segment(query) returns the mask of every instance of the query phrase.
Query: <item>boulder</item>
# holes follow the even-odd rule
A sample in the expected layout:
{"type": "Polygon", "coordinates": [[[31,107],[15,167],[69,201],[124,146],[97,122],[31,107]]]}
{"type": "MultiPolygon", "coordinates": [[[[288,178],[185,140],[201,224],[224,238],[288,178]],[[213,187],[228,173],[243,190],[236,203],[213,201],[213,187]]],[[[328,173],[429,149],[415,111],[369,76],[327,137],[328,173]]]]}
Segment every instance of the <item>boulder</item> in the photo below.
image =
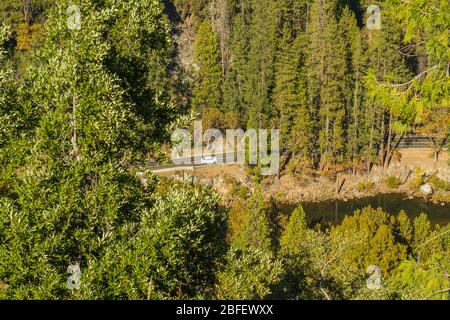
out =
{"type": "Polygon", "coordinates": [[[423,195],[428,196],[429,196],[433,195],[434,191],[431,185],[427,184],[420,186],[420,191],[423,195]]]}

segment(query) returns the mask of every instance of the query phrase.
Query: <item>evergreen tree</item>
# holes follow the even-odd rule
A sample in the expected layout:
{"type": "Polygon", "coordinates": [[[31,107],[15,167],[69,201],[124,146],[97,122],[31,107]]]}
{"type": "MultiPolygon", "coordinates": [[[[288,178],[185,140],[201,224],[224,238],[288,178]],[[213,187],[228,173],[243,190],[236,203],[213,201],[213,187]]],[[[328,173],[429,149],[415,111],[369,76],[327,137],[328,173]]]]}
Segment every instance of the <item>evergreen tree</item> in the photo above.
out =
{"type": "Polygon", "coordinates": [[[296,298],[294,299],[304,298],[311,295],[307,278],[310,271],[310,258],[308,241],[309,243],[313,237],[313,231],[308,228],[307,224],[306,215],[302,207],[300,206],[294,210],[284,231],[280,239],[280,258],[284,266],[284,276],[279,288],[277,294],[281,295],[286,298],[296,298]]]}
{"type": "Polygon", "coordinates": [[[272,96],[274,107],[278,115],[278,123],[273,125],[281,130],[281,138],[285,147],[282,151],[297,154],[309,160],[312,147],[312,129],[311,118],[307,104],[306,97],[306,80],[304,76],[304,56],[303,52],[304,38],[300,35],[295,38],[291,35],[291,30],[286,26],[283,31],[277,55],[275,77],[275,85],[272,96]]]}
{"type": "Polygon", "coordinates": [[[241,12],[233,18],[233,23],[231,45],[231,52],[230,67],[223,85],[223,103],[224,109],[237,112],[241,115],[242,121],[241,125],[245,125],[246,123],[248,105],[245,93],[245,86],[247,77],[246,68],[248,60],[248,50],[249,38],[247,30],[248,23],[241,12]]]}
{"type": "Polygon", "coordinates": [[[248,104],[248,127],[256,129],[270,126],[270,120],[274,113],[270,104],[270,98],[274,80],[274,61],[276,46],[277,16],[276,9],[277,11],[276,2],[272,0],[250,0],[251,11],[251,18],[248,30],[250,41],[249,41],[248,64],[245,70],[247,74],[245,88],[245,98],[248,104]]]}
{"type": "Polygon", "coordinates": [[[340,17],[338,25],[338,32],[340,32],[344,43],[346,55],[345,70],[345,78],[343,79],[342,86],[346,107],[346,121],[348,129],[346,140],[348,145],[346,157],[346,161],[352,161],[354,169],[359,159],[359,155],[361,144],[359,137],[360,135],[360,128],[361,118],[364,118],[362,113],[361,102],[362,93],[361,86],[362,88],[361,80],[363,71],[362,68],[362,51],[360,33],[354,13],[348,7],[344,7],[343,11],[340,17]]]}
{"type": "Polygon", "coordinates": [[[411,243],[413,236],[413,228],[410,220],[406,213],[402,210],[397,217],[398,225],[398,232],[402,239],[403,239],[403,243],[407,244],[411,243]]]}
{"type": "MultiPolygon", "coordinates": [[[[380,165],[388,166],[394,150],[393,142],[396,134],[401,136],[414,121],[415,116],[414,111],[411,106],[404,103],[390,103],[387,99],[383,98],[383,90],[376,89],[371,81],[366,78],[365,83],[364,103],[366,106],[365,112],[367,115],[365,124],[366,130],[366,153],[368,168],[370,170],[370,163],[380,158],[380,165]]],[[[407,79],[410,73],[410,69],[406,57],[401,50],[403,46],[403,33],[400,25],[396,19],[396,12],[393,12],[390,2],[386,1],[382,3],[383,12],[382,17],[382,28],[379,30],[366,30],[365,35],[367,49],[364,54],[365,58],[365,66],[369,71],[369,79],[378,79],[374,82],[393,81],[397,81],[401,82],[407,79]]]]}
{"type": "Polygon", "coordinates": [[[308,28],[309,45],[307,62],[309,99],[318,131],[321,160],[323,164],[331,162],[341,162],[345,151],[346,115],[346,108],[342,83],[345,79],[346,66],[345,61],[346,55],[344,42],[338,28],[336,17],[336,1],[327,1],[315,0],[311,8],[310,21],[308,28]]]}
{"type": "Polygon", "coordinates": [[[233,245],[240,249],[253,248],[258,249],[264,252],[271,253],[273,248],[272,241],[272,231],[270,227],[268,216],[268,206],[263,197],[262,192],[259,188],[248,200],[244,216],[242,219],[242,224],[240,232],[236,237],[233,245]]]}
{"type": "Polygon", "coordinates": [[[195,110],[203,113],[208,108],[221,108],[221,93],[222,73],[220,63],[220,52],[218,44],[218,36],[214,33],[210,21],[207,19],[202,22],[199,28],[194,46],[195,59],[198,69],[193,91],[192,103],[195,110]]]}

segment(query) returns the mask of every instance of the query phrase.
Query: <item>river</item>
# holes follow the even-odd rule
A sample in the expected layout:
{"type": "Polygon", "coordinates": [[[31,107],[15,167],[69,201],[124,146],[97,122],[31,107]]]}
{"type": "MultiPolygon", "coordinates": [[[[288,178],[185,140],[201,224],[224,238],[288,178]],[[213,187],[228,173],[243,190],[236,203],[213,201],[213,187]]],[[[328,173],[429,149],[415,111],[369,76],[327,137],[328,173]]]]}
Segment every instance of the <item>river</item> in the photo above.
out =
{"type": "MultiPolygon", "coordinates": [[[[446,225],[450,223],[450,204],[442,205],[428,202],[421,198],[408,199],[406,195],[402,194],[381,194],[376,196],[350,200],[346,202],[342,200],[319,202],[315,203],[309,202],[303,202],[302,205],[310,222],[329,222],[335,224],[341,223],[345,215],[351,215],[355,210],[370,206],[374,208],[381,208],[386,212],[396,215],[403,209],[408,215],[412,219],[418,216],[422,213],[426,213],[430,221],[434,224],[446,225]]],[[[290,205],[278,205],[282,211],[287,213],[292,211],[296,206],[290,205]]]]}

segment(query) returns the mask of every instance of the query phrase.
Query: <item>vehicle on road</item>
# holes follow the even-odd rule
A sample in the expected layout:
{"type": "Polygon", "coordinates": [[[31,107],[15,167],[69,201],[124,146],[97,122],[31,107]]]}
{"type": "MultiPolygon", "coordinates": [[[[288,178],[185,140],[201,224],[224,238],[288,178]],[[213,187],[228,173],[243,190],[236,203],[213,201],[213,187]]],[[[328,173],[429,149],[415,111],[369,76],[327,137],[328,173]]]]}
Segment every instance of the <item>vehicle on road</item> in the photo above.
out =
{"type": "Polygon", "coordinates": [[[203,157],[201,161],[201,164],[207,165],[210,164],[217,164],[217,158],[212,156],[206,156],[208,157],[203,157]]]}

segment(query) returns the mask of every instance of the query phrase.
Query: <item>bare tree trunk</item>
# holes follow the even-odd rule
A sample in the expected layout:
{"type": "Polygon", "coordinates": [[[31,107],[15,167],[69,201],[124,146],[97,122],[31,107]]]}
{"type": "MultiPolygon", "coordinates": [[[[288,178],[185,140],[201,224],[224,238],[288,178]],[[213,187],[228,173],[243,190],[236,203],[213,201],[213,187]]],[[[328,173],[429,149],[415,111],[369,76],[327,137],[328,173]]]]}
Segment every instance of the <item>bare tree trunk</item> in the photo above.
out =
{"type": "Polygon", "coordinates": [[[225,76],[229,68],[231,54],[230,50],[231,28],[231,21],[228,9],[228,0],[213,0],[210,5],[210,14],[214,32],[218,35],[219,39],[219,43],[221,54],[221,58],[222,76],[225,76]]]}
{"type": "Polygon", "coordinates": [[[429,137],[429,139],[432,143],[433,144],[434,156],[435,163],[438,163],[440,154],[444,147],[448,139],[449,135],[446,135],[439,144],[436,138],[429,137]]]}
{"type": "Polygon", "coordinates": [[[356,174],[356,156],[358,144],[358,133],[357,129],[358,125],[358,111],[357,113],[358,106],[358,102],[359,80],[359,71],[357,71],[356,74],[356,78],[354,94],[353,112],[354,124],[353,133],[354,137],[352,155],[353,164],[352,167],[352,175],[356,174]]]}
{"type": "Polygon", "coordinates": [[[381,156],[381,165],[384,167],[386,157],[385,156],[385,127],[384,116],[384,112],[382,112],[381,117],[381,135],[380,133],[381,139],[381,150],[380,152],[381,156]]]}
{"type": "Polygon", "coordinates": [[[405,132],[402,132],[402,133],[399,138],[398,142],[396,144],[392,149],[392,151],[391,151],[387,161],[387,166],[389,166],[391,161],[392,161],[393,155],[395,151],[396,150],[397,150],[400,143],[404,136],[405,132]]]}
{"type": "Polygon", "coordinates": [[[370,137],[369,150],[370,154],[367,155],[367,171],[369,175],[371,170],[372,164],[371,155],[373,147],[374,126],[374,120],[372,116],[372,121],[370,133],[370,137]]]}
{"type": "Polygon", "coordinates": [[[32,24],[33,20],[33,5],[32,0],[22,0],[21,6],[22,4],[22,10],[25,17],[25,20],[28,25],[32,24]]]}
{"type": "MultiPolygon", "coordinates": [[[[391,149],[392,137],[392,114],[393,113],[389,112],[389,121],[388,134],[388,138],[386,154],[386,159],[383,166],[384,170],[387,170],[390,164],[390,162],[392,159],[391,149]]],[[[392,154],[394,150],[395,151],[394,149],[392,152],[392,154]]]]}

